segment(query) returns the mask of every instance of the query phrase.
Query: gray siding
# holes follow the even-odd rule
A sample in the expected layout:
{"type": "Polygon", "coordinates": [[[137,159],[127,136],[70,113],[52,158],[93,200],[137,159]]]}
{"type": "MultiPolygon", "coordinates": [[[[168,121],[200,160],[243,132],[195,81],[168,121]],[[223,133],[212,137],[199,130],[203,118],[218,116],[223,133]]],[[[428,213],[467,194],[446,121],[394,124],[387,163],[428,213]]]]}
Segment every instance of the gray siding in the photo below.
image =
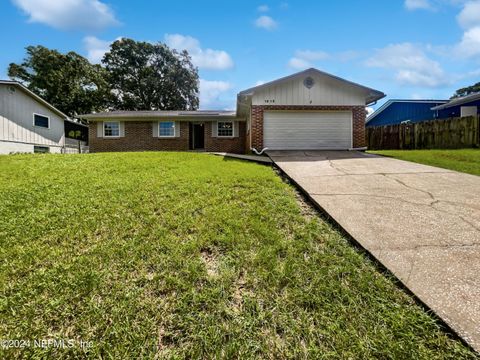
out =
{"type": "Polygon", "coordinates": [[[63,146],[64,142],[64,119],[34,99],[19,88],[4,84],[0,84],[0,140],[5,144],[10,143],[18,143],[53,146],[63,146]],[[37,127],[33,125],[33,114],[35,113],[49,117],[50,128],[37,127]],[[11,91],[12,87],[16,91],[11,91]]]}
{"type": "Polygon", "coordinates": [[[303,77],[291,79],[282,83],[274,84],[258,91],[254,95],[252,101],[252,105],[332,105],[346,106],[365,105],[366,91],[330,77],[318,74],[306,75],[303,77]],[[314,86],[310,89],[304,86],[304,79],[309,76],[314,79],[314,86]]]}

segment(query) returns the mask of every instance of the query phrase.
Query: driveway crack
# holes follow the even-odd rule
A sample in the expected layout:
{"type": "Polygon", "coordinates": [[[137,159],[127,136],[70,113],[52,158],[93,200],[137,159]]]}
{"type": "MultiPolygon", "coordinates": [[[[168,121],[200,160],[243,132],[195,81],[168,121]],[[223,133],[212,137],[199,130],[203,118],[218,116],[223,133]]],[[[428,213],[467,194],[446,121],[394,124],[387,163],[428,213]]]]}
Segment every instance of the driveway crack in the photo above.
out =
{"type": "MultiPolygon", "coordinates": [[[[396,200],[407,203],[415,205],[430,206],[430,204],[423,203],[410,201],[404,199],[399,197],[390,196],[382,195],[371,194],[349,193],[311,193],[311,195],[318,196],[354,196],[367,197],[382,198],[396,200]]],[[[439,209],[434,209],[438,211],[444,211],[439,209]]]]}
{"type": "Polygon", "coordinates": [[[418,191],[428,195],[433,201],[434,202],[436,202],[437,201],[432,193],[428,191],[421,189],[419,189],[409,185],[402,181],[394,177],[388,176],[390,174],[381,174],[388,178],[392,179],[398,183],[412,190],[418,191]]]}
{"type": "Polygon", "coordinates": [[[413,272],[413,270],[415,266],[415,258],[414,258],[411,263],[407,278],[405,282],[406,285],[408,285],[410,278],[413,272]]]}
{"type": "Polygon", "coordinates": [[[411,247],[407,247],[401,248],[397,247],[377,248],[372,248],[369,250],[374,251],[404,251],[417,250],[425,248],[437,248],[441,249],[456,248],[460,248],[479,247],[480,243],[467,243],[463,244],[459,243],[461,244],[437,244],[439,245],[431,244],[426,244],[418,245],[411,247]]]}
{"type": "Polygon", "coordinates": [[[327,155],[326,159],[328,162],[330,166],[330,167],[339,172],[345,175],[351,175],[349,174],[343,170],[342,170],[338,168],[334,165],[333,160],[331,160],[327,155]]]}
{"type": "Polygon", "coordinates": [[[480,228],[468,220],[466,219],[462,216],[458,215],[458,217],[466,223],[470,225],[473,228],[480,232],[480,228]]]}
{"type": "Polygon", "coordinates": [[[311,195],[316,196],[355,196],[364,197],[383,198],[388,199],[395,200],[406,203],[419,206],[424,206],[429,207],[435,211],[451,215],[459,219],[468,225],[476,231],[480,232],[480,228],[470,221],[466,219],[462,216],[455,212],[451,212],[443,209],[439,209],[435,207],[435,205],[444,201],[441,200],[434,200],[427,204],[425,203],[409,201],[399,197],[371,194],[349,193],[311,193],[311,195]]]}

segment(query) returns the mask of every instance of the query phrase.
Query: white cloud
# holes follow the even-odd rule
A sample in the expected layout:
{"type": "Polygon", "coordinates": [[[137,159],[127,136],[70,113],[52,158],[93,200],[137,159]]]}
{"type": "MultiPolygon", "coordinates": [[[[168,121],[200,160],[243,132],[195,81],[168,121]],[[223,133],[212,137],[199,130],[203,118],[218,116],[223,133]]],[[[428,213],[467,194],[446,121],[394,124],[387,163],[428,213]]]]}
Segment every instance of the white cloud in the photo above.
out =
{"type": "Polygon", "coordinates": [[[480,55],[480,1],[477,0],[465,2],[461,11],[457,16],[457,20],[459,24],[464,30],[464,32],[461,41],[452,48],[451,52],[456,56],[462,58],[472,58],[480,55]]]}
{"type": "Polygon", "coordinates": [[[109,26],[116,25],[119,23],[110,7],[104,3],[98,0],[13,0],[13,3],[29,16],[29,21],[32,22],[45,24],[58,29],[67,30],[98,30],[109,26]]]}
{"type": "Polygon", "coordinates": [[[367,117],[371,115],[375,110],[371,107],[366,107],[367,115],[367,117]]]}
{"type": "Polygon", "coordinates": [[[323,51],[302,50],[297,50],[295,54],[295,57],[305,60],[310,61],[316,61],[328,59],[330,56],[329,54],[323,51]]]}
{"type": "Polygon", "coordinates": [[[417,10],[421,9],[426,10],[433,10],[434,8],[430,2],[429,0],[405,0],[405,7],[409,10],[417,10]]]}
{"type": "Polygon", "coordinates": [[[350,50],[337,53],[328,53],[324,51],[312,50],[297,50],[292,58],[289,60],[288,65],[295,69],[303,69],[313,67],[315,62],[328,60],[333,61],[346,62],[350,61],[359,57],[361,55],[356,51],[350,50]]]}
{"type": "Polygon", "coordinates": [[[297,69],[304,69],[312,67],[312,66],[311,62],[307,61],[307,60],[295,57],[294,57],[289,60],[288,65],[289,66],[292,68],[297,69]]]}
{"type": "Polygon", "coordinates": [[[278,25],[276,21],[272,18],[269,16],[264,15],[259,17],[258,17],[255,22],[255,25],[260,28],[263,28],[270,31],[275,29],[278,25]]]}
{"type": "Polygon", "coordinates": [[[446,75],[444,71],[438,62],[430,59],[420,47],[410,43],[388,45],[386,48],[376,50],[374,55],[366,61],[366,66],[389,69],[395,72],[395,79],[401,84],[423,87],[439,87],[450,83],[451,81],[446,75]]]}
{"type": "Polygon", "coordinates": [[[420,95],[422,94],[417,93],[413,93],[410,98],[414,100],[421,100],[427,98],[427,97],[420,95]]]}
{"type": "Polygon", "coordinates": [[[462,10],[457,17],[457,20],[461,27],[465,29],[469,29],[473,27],[480,26],[480,1],[470,1],[465,4],[462,10]]]}
{"type": "Polygon", "coordinates": [[[455,53],[461,57],[466,57],[466,58],[475,56],[480,55],[480,26],[476,26],[464,32],[461,42],[455,47],[455,53]]]}
{"type": "MultiPolygon", "coordinates": [[[[87,52],[87,59],[92,63],[96,64],[100,63],[104,55],[110,49],[110,45],[114,42],[112,41],[107,41],[99,39],[94,36],[86,36],[83,40],[84,46],[87,52]]],[[[119,37],[113,41],[121,39],[119,37]]]]}
{"type": "Polygon", "coordinates": [[[303,69],[308,68],[313,66],[313,62],[316,61],[325,60],[330,58],[329,54],[323,51],[301,50],[297,50],[294,57],[289,60],[288,64],[291,68],[298,69],[303,69]]]}
{"type": "Polygon", "coordinates": [[[179,34],[165,34],[165,43],[170,47],[179,50],[187,50],[192,58],[192,63],[200,68],[206,69],[221,70],[231,68],[234,66],[233,60],[228,53],[222,50],[205,49],[201,48],[200,43],[197,39],[190,36],[186,36],[179,34]]]}
{"type": "Polygon", "coordinates": [[[221,95],[231,89],[232,85],[228,82],[222,81],[213,81],[202,79],[200,79],[199,93],[200,103],[200,108],[207,108],[210,106],[217,104],[222,103],[222,100],[220,99],[221,95]]]}
{"type": "Polygon", "coordinates": [[[263,80],[258,80],[255,84],[255,86],[259,86],[264,84],[267,83],[263,80]]]}
{"type": "Polygon", "coordinates": [[[257,10],[260,12],[268,12],[270,10],[268,5],[261,5],[259,6],[258,6],[257,10]]]}

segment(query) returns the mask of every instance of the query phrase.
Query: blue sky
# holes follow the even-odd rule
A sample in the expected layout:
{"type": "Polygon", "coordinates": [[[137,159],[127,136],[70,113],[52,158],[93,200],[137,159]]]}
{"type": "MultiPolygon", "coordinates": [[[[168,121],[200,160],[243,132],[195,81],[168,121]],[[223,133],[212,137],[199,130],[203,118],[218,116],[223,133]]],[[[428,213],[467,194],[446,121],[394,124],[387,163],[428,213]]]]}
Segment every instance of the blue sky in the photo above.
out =
{"type": "Polygon", "coordinates": [[[111,41],[125,36],[138,40],[167,42],[171,47],[188,49],[200,71],[201,83],[201,108],[233,109],[237,91],[313,66],[325,71],[385,92],[389,98],[449,98],[457,88],[480,82],[480,1],[448,0],[287,1],[224,1],[68,0],[4,0],[0,4],[2,22],[0,62],[0,78],[5,78],[9,62],[20,62],[25,54],[24,48],[29,45],[42,45],[65,52],[73,50],[97,63],[111,41]]]}

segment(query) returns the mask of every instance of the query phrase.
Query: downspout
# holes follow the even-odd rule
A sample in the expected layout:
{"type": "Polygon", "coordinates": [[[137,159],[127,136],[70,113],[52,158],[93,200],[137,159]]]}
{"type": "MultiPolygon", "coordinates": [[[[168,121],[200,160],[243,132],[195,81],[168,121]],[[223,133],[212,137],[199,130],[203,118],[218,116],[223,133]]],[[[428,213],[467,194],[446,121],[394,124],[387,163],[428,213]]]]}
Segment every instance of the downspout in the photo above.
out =
{"type": "Polygon", "coordinates": [[[249,149],[254,152],[255,152],[256,155],[262,155],[267,149],[268,151],[268,147],[263,148],[260,152],[256,149],[252,147],[249,149]]]}

